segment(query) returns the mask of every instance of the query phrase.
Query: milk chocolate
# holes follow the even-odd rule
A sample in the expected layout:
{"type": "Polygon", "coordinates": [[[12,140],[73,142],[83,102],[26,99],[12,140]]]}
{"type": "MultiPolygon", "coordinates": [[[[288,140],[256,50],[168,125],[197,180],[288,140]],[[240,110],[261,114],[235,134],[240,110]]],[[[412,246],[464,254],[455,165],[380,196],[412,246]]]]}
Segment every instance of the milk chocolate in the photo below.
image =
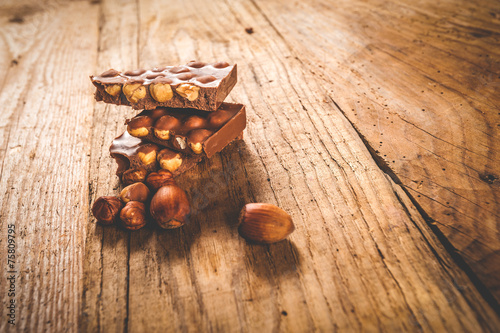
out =
{"type": "Polygon", "coordinates": [[[126,130],[123,134],[114,139],[110,148],[110,154],[116,160],[118,167],[116,174],[120,177],[126,172],[137,170],[146,170],[146,174],[163,168],[171,171],[174,177],[190,169],[202,160],[202,155],[187,155],[181,152],[177,152],[159,145],[147,142],[132,136],[126,130]]]}
{"type": "Polygon", "coordinates": [[[135,109],[153,109],[157,107],[192,108],[207,111],[216,111],[237,82],[237,66],[222,62],[208,64],[201,62],[193,61],[183,66],[170,66],[159,68],[154,68],[149,70],[141,69],[131,71],[121,72],[111,69],[98,76],[91,76],[91,81],[96,86],[95,100],[113,104],[131,106],[135,109]]]}
{"type": "Polygon", "coordinates": [[[246,117],[245,106],[240,104],[222,103],[218,110],[210,113],[197,111],[192,109],[186,110],[167,108],[158,108],[154,110],[145,110],[127,122],[127,130],[131,135],[189,155],[200,155],[210,157],[220,151],[232,141],[241,137],[246,125],[246,117]]]}

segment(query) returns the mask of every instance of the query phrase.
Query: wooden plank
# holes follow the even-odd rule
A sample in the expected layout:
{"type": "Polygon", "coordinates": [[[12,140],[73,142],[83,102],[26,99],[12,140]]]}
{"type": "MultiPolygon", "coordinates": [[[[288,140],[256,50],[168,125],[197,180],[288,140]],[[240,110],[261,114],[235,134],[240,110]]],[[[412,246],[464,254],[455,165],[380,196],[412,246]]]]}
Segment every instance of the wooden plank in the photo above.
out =
{"type": "MultiPolygon", "coordinates": [[[[306,71],[310,71],[320,83],[326,99],[335,101],[349,120],[365,138],[369,146],[380,158],[382,168],[394,171],[395,177],[429,217],[430,222],[438,228],[496,298],[500,302],[500,235],[497,222],[500,216],[499,149],[498,113],[500,102],[500,48],[496,47],[500,36],[499,9],[497,2],[482,1],[480,5],[461,1],[397,1],[336,1],[334,6],[330,1],[318,0],[292,4],[279,1],[256,1],[256,9],[270,21],[277,34],[297,57],[306,71]]],[[[257,25],[256,34],[266,33],[257,25]]]]}
{"type": "MultiPolygon", "coordinates": [[[[84,273],[84,290],[80,327],[83,332],[126,332],[128,328],[129,275],[130,233],[116,227],[104,228],[93,223],[88,223],[87,231],[84,273]]],[[[99,52],[96,66],[90,74],[98,73],[111,68],[137,68],[137,33],[138,29],[136,16],[137,8],[137,1],[105,1],[100,6],[100,29],[98,45],[99,52]]],[[[92,126],[92,138],[89,179],[90,199],[92,204],[99,196],[118,194],[120,186],[119,180],[115,173],[117,163],[110,157],[109,148],[112,140],[125,130],[124,121],[127,116],[132,117],[136,112],[125,107],[95,103],[94,120],[92,126]]],[[[93,218],[89,211],[89,220],[95,222],[93,218]]]]}
{"type": "Polygon", "coordinates": [[[2,106],[0,134],[0,264],[3,273],[0,284],[2,305],[0,331],[27,331],[32,332],[55,331],[76,331],[81,306],[85,229],[88,219],[88,185],[90,125],[93,109],[88,80],[84,74],[93,71],[96,55],[98,7],[87,2],[56,3],[50,0],[44,3],[21,1],[2,1],[0,8],[1,71],[0,102],[2,106]],[[15,230],[15,261],[13,269],[8,266],[8,229],[15,230]],[[8,323],[7,306],[13,298],[15,302],[15,326],[8,323]],[[7,279],[8,270],[13,270],[15,277],[14,288],[7,279]],[[9,296],[10,289],[14,289],[15,296],[9,296]]]}
{"type": "MultiPolygon", "coordinates": [[[[265,16],[252,2],[207,2],[199,1],[169,2],[167,11],[163,2],[139,1],[136,16],[124,14],[120,18],[133,27],[137,23],[138,63],[142,67],[184,62],[196,58],[206,60],[226,59],[239,64],[239,82],[229,99],[247,104],[249,120],[244,142],[232,146],[191,172],[179,178],[179,184],[188,191],[194,209],[190,224],[179,230],[168,231],[150,227],[131,234],[128,261],[106,249],[86,252],[90,263],[85,272],[87,279],[96,278],[91,297],[85,301],[90,307],[98,298],[100,283],[107,283],[112,294],[110,278],[94,274],[106,261],[129,267],[127,312],[121,311],[113,320],[126,323],[126,329],[133,331],[306,331],[310,330],[463,331],[495,331],[500,325],[499,319],[433,234],[404,191],[382,172],[347,119],[322,90],[323,82],[305,68],[297,54],[306,50],[293,50],[273,26],[272,20],[265,16]],[[273,202],[291,213],[298,229],[288,241],[268,246],[251,245],[238,237],[236,225],[237,215],[244,202],[273,202]],[[258,31],[250,36],[243,29],[249,25],[258,31]]],[[[115,38],[116,17],[111,8],[103,10],[102,38],[115,38]]],[[[87,330],[98,331],[109,320],[93,308],[87,312],[87,330]]],[[[125,34],[120,42],[109,45],[108,55],[120,52],[121,43],[132,44],[135,35],[125,34]]],[[[97,249],[102,232],[88,234],[87,242],[97,249]]],[[[104,156],[102,147],[94,144],[93,153],[104,156]]],[[[108,181],[104,174],[94,180],[99,184],[108,181]]],[[[120,283],[114,290],[119,295],[124,287],[120,283]]],[[[110,305],[101,300],[103,307],[118,306],[118,302],[110,305]]],[[[108,227],[103,233],[115,233],[108,227]]]]}

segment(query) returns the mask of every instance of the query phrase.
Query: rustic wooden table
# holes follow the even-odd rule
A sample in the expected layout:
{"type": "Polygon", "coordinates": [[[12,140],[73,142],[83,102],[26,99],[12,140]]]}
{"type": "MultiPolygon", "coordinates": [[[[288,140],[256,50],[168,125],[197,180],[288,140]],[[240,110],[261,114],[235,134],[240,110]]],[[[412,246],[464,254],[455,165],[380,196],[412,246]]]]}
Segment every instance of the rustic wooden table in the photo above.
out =
{"type": "Polygon", "coordinates": [[[0,331],[185,332],[431,331],[442,332],[498,332],[500,291],[500,145],[500,6],[498,1],[413,0],[209,1],[195,0],[173,1],[45,1],[3,0],[0,5],[0,159],[0,252],[2,313],[0,331]],[[190,225],[171,231],[151,227],[135,232],[96,225],[89,207],[98,196],[116,194],[120,186],[108,150],[111,140],[125,129],[124,119],[135,114],[130,108],[95,103],[89,76],[111,68],[122,70],[188,62],[191,58],[206,61],[223,60],[238,64],[239,82],[227,99],[247,105],[248,125],[243,139],[177,180],[191,198],[193,213],[190,225]],[[238,210],[247,202],[274,202],[292,215],[297,230],[285,241],[269,246],[250,245],[237,235],[238,210]]]}

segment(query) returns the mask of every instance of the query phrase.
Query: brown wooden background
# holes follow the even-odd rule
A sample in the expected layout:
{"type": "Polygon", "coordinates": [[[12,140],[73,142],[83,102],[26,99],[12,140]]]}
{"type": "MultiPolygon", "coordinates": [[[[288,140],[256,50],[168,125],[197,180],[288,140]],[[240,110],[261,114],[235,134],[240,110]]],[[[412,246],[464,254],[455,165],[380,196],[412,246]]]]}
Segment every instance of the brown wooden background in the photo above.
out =
{"type": "Polygon", "coordinates": [[[174,1],[4,1],[0,5],[0,251],[2,312],[0,331],[185,332],[259,332],[352,331],[499,332],[498,302],[500,298],[499,154],[500,94],[500,6],[498,1],[413,0],[209,1],[194,0],[174,1]],[[119,183],[108,150],[111,140],[125,129],[124,119],[135,113],[128,108],[94,103],[89,75],[113,68],[120,70],[184,63],[193,59],[207,61],[224,60],[238,64],[239,81],[228,100],[247,104],[248,122],[245,138],[177,180],[190,196],[194,212],[190,224],[173,232],[152,227],[135,232],[96,225],[89,207],[98,196],[118,193],[119,183]],[[239,210],[247,202],[271,202],[291,213],[297,229],[285,242],[267,246],[250,245],[238,236],[236,225],[239,210]],[[16,326],[8,325],[7,241],[8,224],[16,225],[16,326]]]}

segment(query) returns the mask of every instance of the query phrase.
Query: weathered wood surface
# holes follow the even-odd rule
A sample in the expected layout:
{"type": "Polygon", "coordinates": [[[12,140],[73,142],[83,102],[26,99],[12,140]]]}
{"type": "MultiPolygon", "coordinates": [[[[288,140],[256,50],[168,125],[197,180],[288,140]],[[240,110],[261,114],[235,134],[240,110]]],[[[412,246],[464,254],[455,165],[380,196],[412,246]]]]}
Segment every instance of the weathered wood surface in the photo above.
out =
{"type": "Polygon", "coordinates": [[[315,79],[364,137],[370,147],[383,161],[383,169],[390,168],[398,180],[426,213],[479,278],[500,301],[500,154],[499,146],[500,138],[500,6],[498,1],[485,1],[472,5],[466,1],[399,1],[395,3],[384,1],[357,2],[337,0],[333,6],[330,1],[315,0],[291,5],[278,1],[255,1],[259,12],[271,22],[278,35],[299,58],[305,69],[314,73],[315,79]]]}
{"type": "MultiPolygon", "coordinates": [[[[467,6],[470,17],[450,2],[437,4],[429,1],[418,4],[343,2],[306,2],[262,1],[207,2],[194,0],[179,2],[117,1],[32,4],[18,1],[0,5],[0,69],[3,79],[0,92],[0,156],[2,163],[0,183],[0,266],[6,267],[7,224],[17,225],[17,326],[8,326],[3,306],[0,330],[37,331],[251,331],[442,331],[495,332],[500,328],[499,316],[440,242],[408,195],[438,224],[485,284],[495,293],[495,267],[483,268],[487,260],[494,264],[499,243],[495,217],[498,213],[495,132],[498,96],[494,94],[498,78],[481,74],[497,72],[498,49],[492,50],[498,35],[498,12],[493,3],[467,6]],[[116,193],[119,186],[108,151],[110,141],[124,129],[123,120],[134,113],[132,109],[93,103],[88,75],[113,67],[120,69],[184,62],[195,58],[210,61],[223,58],[239,64],[239,81],[229,99],[248,105],[248,126],[244,139],[178,180],[191,198],[193,209],[192,222],[180,230],[166,231],[151,227],[133,233],[94,224],[88,207],[98,196],[116,193]],[[275,203],[291,213],[297,228],[287,241],[269,246],[250,245],[238,236],[235,223],[242,204],[255,201],[275,203]],[[401,187],[378,166],[365,143],[378,150],[401,181],[401,187]],[[464,31],[454,40],[434,36],[452,22],[464,31]],[[465,43],[473,51],[488,50],[490,61],[462,52],[463,63],[455,57],[465,43]],[[472,171],[482,170],[491,184],[476,182],[472,171]],[[474,225],[478,237],[468,229],[468,216],[485,222],[474,225]],[[466,39],[466,31],[487,32],[489,36],[466,39]],[[475,237],[475,247],[463,246],[465,237],[475,237]],[[437,203],[448,200],[449,217],[437,203]],[[489,81],[471,81],[475,72],[489,81]],[[255,33],[247,34],[244,28],[253,26],[255,33]],[[448,233],[445,225],[460,231],[448,233]],[[443,144],[450,141],[454,150],[443,144]]],[[[2,304],[8,301],[6,280],[0,279],[2,304]]]]}

